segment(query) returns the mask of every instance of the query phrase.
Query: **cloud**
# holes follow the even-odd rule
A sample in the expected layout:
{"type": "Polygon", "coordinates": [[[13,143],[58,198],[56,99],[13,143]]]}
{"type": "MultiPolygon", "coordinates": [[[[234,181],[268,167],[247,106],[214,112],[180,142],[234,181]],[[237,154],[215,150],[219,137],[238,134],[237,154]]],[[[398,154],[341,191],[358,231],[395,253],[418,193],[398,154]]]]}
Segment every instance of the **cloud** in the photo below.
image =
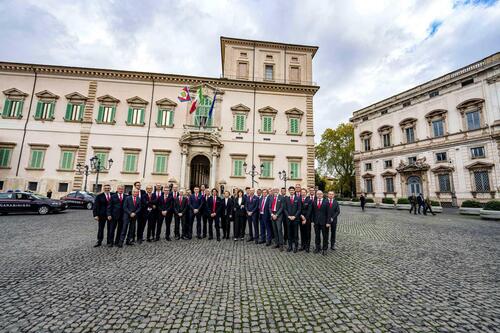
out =
{"type": "Polygon", "coordinates": [[[411,1],[384,0],[378,1],[333,1],[307,0],[201,1],[187,0],[182,2],[146,0],[138,2],[120,1],[77,0],[70,2],[52,0],[0,1],[0,11],[9,15],[0,15],[0,46],[0,59],[4,61],[26,62],[107,68],[218,77],[221,72],[219,36],[226,36],[316,45],[320,48],[314,60],[314,79],[321,88],[314,99],[316,140],[325,129],[348,120],[353,111],[499,51],[500,33],[495,28],[500,20],[500,5],[498,1],[415,0],[411,1]]]}

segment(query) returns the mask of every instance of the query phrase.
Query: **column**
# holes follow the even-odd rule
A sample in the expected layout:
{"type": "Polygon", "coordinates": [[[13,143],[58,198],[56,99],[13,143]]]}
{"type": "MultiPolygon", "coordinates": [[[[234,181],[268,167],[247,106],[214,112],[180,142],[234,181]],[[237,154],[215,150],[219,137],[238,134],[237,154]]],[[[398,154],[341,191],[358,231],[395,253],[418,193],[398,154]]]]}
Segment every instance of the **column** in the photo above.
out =
{"type": "Polygon", "coordinates": [[[210,172],[210,178],[209,185],[210,189],[216,188],[215,187],[216,168],[217,157],[217,153],[212,153],[212,160],[210,172]]]}
{"type": "Polygon", "coordinates": [[[181,165],[180,184],[180,188],[186,188],[185,181],[185,174],[187,165],[186,164],[186,155],[188,155],[184,152],[182,152],[181,155],[181,165]]]}

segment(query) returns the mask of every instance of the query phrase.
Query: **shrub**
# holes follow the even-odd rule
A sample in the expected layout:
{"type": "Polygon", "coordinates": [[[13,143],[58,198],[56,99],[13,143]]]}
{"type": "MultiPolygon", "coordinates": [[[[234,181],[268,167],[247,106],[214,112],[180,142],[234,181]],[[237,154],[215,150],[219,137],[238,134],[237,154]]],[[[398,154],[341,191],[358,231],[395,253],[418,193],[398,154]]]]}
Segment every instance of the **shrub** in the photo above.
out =
{"type": "Polygon", "coordinates": [[[348,199],[341,197],[336,197],[336,200],[339,201],[348,201],[348,199]]]}
{"type": "Polygon", "coordinates": [[[382,203],[387,204],[394,204],[394,199],[392,198],[383,198],[382,201],[382,203]]]}
{"type": "Polygon", "coordinates": [[[487,202],[485,206],[484,207],[485,211],[486,210],[500,211],[500,201],[496,200],[492,200],[492,201],[487,202]]]}
{"type": "Polygon", "coordinates": [[[353,197],[351,201],[354,202],[358,202],[361,200],[357,197],[354,197],[354,199],[353,197]]]}
{"type": "Polygon", "coordinates": [[[366,201],[366,203],[374,203],[374,199],[372,198],[367,198],[366,201]]]}
{"type": "Polygon", "coordinates": [[[408,198],[398,198],[397,203],[398,204],[410,204],[410,202],[408,198]]]}
{"type": "Polygon", "coordinates": [[[431,206],[441,206],[440,202],[436,201],[432,201],[431,199],[431,206]]]}
{"type": "Polygon", "coordinates": [[[480,202],[473,200],[467,200],[463,202],[462,203],[461,207],[466,208],[481,208],[482,206],[480,202]]]}

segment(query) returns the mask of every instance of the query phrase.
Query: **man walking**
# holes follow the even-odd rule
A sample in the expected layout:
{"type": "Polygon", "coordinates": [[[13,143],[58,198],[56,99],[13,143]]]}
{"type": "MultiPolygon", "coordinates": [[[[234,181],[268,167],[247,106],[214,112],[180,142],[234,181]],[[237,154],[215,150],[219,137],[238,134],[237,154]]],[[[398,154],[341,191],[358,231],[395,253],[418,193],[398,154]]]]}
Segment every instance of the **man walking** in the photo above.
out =
{"type": "Polygon", "coordinates": [[[411,207],[409,212],[411,215],[412,211],[413,211],[416,216],[417,212],[417,199],[415,195],[413,194],[412,194],[408,197],[411,207]]]}

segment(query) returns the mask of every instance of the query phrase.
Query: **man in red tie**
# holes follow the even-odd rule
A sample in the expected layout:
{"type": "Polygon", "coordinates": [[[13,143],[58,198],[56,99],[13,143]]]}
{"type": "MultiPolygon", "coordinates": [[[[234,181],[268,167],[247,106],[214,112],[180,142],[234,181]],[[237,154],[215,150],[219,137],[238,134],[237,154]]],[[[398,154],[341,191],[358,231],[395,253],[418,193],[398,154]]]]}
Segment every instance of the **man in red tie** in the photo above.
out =
{"type": "Polygon", "coordinates": [[[171,195],[169,186],[164,186],[163,190],[163,194],[158,198],[157,205],[158,203],[160,213],[156,230],[156,236],[155,241],[159,241],[161,237],[161,233],[163,224],[165,224],[165,238],[167,241],[171,241],[170,234],[172,215],[171,213],[173,204],[173,199],[171,195]]]}
{"type": "Polygon", "coordinates": [[[288,224],[288,247],[287,252],[291,252],[293,248],[295,254],[298,250],[298,230],[300,222],[301,205],[301,201],[299,197],[295,195],[295,187],[291,186],[289,188],[289,196],[285,197],[285,201],[284,216],[286,220],[283,222],[288,224]]]}
{"type": "Polygon", "coordinates": [[[340,208],[338,203],[335,199],[335,192],[333,191],[329,191],[328,194],[328,221],[331,225],[330,230],[331,236],[330,240],[331,250],[335,250],[335,249],[337,222],[338,215],[340,214],[340,208]]]}
{"type": "Polygon", "coordinates": [[[328,201],[323,198],[323,192],[319,190],[316,193],[316,198],[313,204],[312,222],[314,223],[315,235],[315,243],[316,247],[313,253],[318,253],[321,251],[323,255],[326,255],[326,251],[328,250],[328,229],[330,226],[328,219],[328,201]],[[321,238],[323,242],[321,247],[321,238]]]}
{"type": "Polygon", "coordinates": [[[93,214],[95,220],[98,221],[98,225],[97,242],[93,247],[98,247],[102,245],[102,243],[104,236],[104,229],[107,224],[107,245],[111,248],[113,245],[113,237],[114,231],[112,218],[108,215],[107,210],[111,200],[111,195],[110,190],[111,188],[109,184],[105,184],[103,187],[103,192],[97,195],[94,201],[93,214]]]}
{"type": "Polygon", "coordinates": [[[311,217],[312,207],[314,200],[314,196],[308,196],[305,187],[301,191],[301,217],[300,228],[301,248],[298,250],[301,251],[302,250],[308,252],[310,251],[311,231],[311,217]]]}
{"type": "Polygon", "coordinates": [[[245,206],[247,217],[247,221],[249,232],[249,237],[248,242],[255,241],[257,244],[259,239],[258,215],[259,203],[259,199],[255,195],[255,191],[254,187],[249,189],[249,194],[247,198],[245,206]]]}
{"type": "Polygon", "coordinates": [[[123,206],[123,212],[124,210],[123,219],[123,229],[120,237],[120,241],[118,247],[122,247],[126,236],[126,245],[133,245],[133,241],[135,232],[135,221],[139,215],[142,209],[142,204],[141,200],[138,195],[140,190],[136,188],[131,191],[132,195],[126,197],[123,206]]]}
{"type": "Polygon", "coordinates": [[[124,187],[122,185],[118,185],[117,188],[116,193],[112,194],[110,203],[108,206],[108,211],[107,215],[112,218],[116,232],[114,238],[114,245],[118,245],[123,227],[123,205],[125,197],[124,191],[124,187]]]}
{"type": "Polygon", "coordinates": [[[274,236],[276,244],[275,248],[279,248],[280,251],[283,251],[283,220],[282,222],[283,217],[284,207],[283,197],[279,193],[279,188],[274,188],[273,191],[273,195],[270,199],[269,210],[270,210],[271,220],[272,227],[274,232],[274,236]]]}
{"type": "Polygon", "coordinates": [[[217,188],[212,189],[212,194],[207,200],[207,206],[209,217],[209,240],[213,240],[213,224],[215,224],[216,233],[217,241],[221,241],[220,234],[220,219],[222,206],[220,197],[219,199],[217,188]]]}
{"type": "Polygon", "coordinates": [[[190,230],[189,225],[190,221],[188,216],[188,208],[189,210],[188,202],[188,198],[184,196],[184,191],[182,188],[177,194],[175,199],[173,200],[175,223],[176,224],[175,229],[178,229],[177,224],[181,223],[182,229],[182,239],[186,240],[190,237],[190,230]]]}
{"type": "Polygon", "coordinates": [[[270,218],[269,207],[269,201],[270,201],[267,189],[263,189],[261,197],[259,201],[259,215],[260,235],[260,239],[259,243],[261,244],[266,243],[266,246],[270,246],[272,239],[272,227],[270,218]]]}

